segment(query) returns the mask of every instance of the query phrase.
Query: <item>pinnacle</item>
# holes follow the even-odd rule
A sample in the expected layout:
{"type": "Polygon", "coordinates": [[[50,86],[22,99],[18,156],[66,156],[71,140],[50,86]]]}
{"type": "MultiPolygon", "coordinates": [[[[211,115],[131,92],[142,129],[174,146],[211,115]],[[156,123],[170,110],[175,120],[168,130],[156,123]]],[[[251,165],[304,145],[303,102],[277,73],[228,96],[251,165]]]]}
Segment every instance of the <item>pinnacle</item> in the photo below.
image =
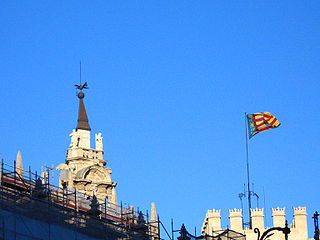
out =
{"type": "Polygon", "coordinates": [[[157,217],[156,213],[155,204],[156,203],[152,202],[151,207],[151,219],[150,217],[151,221],[156,222],[157,221],[157,217]]]}
{"type": "Polygon", "coordinates": [[[19,175],[23,176],[24,172],[23,173],[22,158],[21,154],[20,149],[17,154],[16,161],[16,169],[15,169],[16,171],[19,175]]]}
{"type": "Polygon", "coordinates": [[[115,188],[112,189],[111,198],[111,202],[113,207],[116,207],[117,205],[117,200],[115,188]]]}

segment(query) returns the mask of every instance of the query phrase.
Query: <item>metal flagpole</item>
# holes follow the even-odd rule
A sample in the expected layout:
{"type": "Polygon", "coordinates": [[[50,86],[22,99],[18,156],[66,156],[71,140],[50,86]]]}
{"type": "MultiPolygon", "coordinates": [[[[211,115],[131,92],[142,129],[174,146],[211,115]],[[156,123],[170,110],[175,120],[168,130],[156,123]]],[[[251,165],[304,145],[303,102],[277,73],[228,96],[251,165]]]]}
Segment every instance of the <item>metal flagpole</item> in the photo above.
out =
{"type": "Polygon", "coordinates": [[[245,111],[245,120],[246,140],[246,153],[247,169],[247,176],[248,184],[247,182],[248,188],[248,198],[249,214],[249,225],[250,229],[252,228],[251,213],[251,196],[250,185],[249,168],[248,150],[248,132],[247,119],[247,115],[245,111]]]}

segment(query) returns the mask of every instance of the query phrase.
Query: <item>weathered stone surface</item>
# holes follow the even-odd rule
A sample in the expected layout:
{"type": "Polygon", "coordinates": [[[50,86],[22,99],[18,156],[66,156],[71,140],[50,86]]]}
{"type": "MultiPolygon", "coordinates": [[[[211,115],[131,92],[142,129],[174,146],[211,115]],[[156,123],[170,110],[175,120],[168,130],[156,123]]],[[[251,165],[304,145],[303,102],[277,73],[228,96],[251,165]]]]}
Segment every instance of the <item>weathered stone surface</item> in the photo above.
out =
{"type": "Polygon", "coordinates": [[[95,135],[95,139],[96,149],[91,148],[90,143],[90,129],[87,116],[84,105],[83,100],[80,98],[77,130],[74,129],[70,135],[71,139],[70,147],[67,151],[67,156],[65,164],[60,164],[56,169],[61,171],[59,183],[60,187],[66,186],[70,189],[74,189],[88,196],[93,197],[94,194],[100,202],[105,202],[106,197],[110,200],[112,199],[111,194],[111,190],[116,186],[116,182],[112,182],[111,177],[112,172],[110,168],[104,168],[107,162],[108,161],[103,160],[103,146],[101,133],[95,135]]]}

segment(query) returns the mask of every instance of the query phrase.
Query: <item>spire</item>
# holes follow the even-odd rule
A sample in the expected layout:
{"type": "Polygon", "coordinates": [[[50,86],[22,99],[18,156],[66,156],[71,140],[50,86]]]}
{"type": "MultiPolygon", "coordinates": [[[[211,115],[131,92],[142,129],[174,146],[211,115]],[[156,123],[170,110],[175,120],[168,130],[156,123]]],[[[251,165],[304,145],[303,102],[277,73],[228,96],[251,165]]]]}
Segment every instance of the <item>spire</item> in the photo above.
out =
{"type": "Polygon", "coordinates": [[[88,118],[86,112],[83,100],[84,96],[84,94],[82,91],[78,93],[78,98],[80,99],[79,104],[78,121],[78,122],[76,130],[81,129],[90,131],[91,129],[88,122],[88,118]]]}
{"type": "Polygon", "coordinates": [[[17,173],[21,176],[23,176],[24,172],[23,173],[22,159],[20,149],[17,154],[16,161],[16,169],[15,169],[17,173]]]}
{"type": "Polygon", "coordinates": [[[151,222],[157,222],[157,216],[155,207],[155,203],[153,202],[152,201],[151,208],[151,219],[150,217],[151,222]]]}
{"type": "Polygon", "coordinates": [[[155,203],[153,202],[152,201],[151,208],[150,225],[150,229],[149,227],[152,236],[152,240],[159,240],[159,228],[157,216],[155,207],[155,203]]]}
{"type": "Polygon", "coordinates": [[[113,188],[112,191],[111,199],[111,203],[115,205],[116,207],[117,203],[117,200],[115,188],[113,188]]]}

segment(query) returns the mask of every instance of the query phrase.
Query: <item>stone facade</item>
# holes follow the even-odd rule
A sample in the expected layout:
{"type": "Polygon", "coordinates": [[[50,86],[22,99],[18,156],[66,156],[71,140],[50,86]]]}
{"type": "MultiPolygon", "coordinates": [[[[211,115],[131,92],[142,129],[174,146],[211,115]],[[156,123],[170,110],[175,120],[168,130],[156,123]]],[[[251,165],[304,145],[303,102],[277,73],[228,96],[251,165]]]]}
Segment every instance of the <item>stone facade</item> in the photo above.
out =
{"type": "MultiPolygon", "coordinates": [[[[108,202],[112,202],[112,190],[117,184],[111,180],[111,176],[112,170],[109,168],[105,168],[107,161],[102,159],[104,153],[101,133],[95,134],[95,149],[91,147],[90,141],[91,131],[83,101],[84,94],[79,95],[80,100],[79,105],[78,122],[77,129],[74,129],[70,135],[71,139],[70,147],[67,151],[67,157],[65,163],[60,165],[55,169],[60,170],[59,187],[64,188],[75,189],[79,192],[91,198],[94,194],[101,203],[107,198],[108,202]]],[[[113,194],[114,201],[116,199],[115,190],[113,194]]]]}
{"type": "MultiPolygon", "coordinates": [[[[264,214],[263,209],[251,209],[252,229],[243,229],[242,209],[229,209],[230,229],[245,235],[247,240],[256,240],[258,235],[254,232],[254,228],[258,228],[260,231],[262,233],[268,229],[264,225],[264,214]]],[[[293,208],[294,212],[294,218],[290,226],[291,232],[288,237],[289,240],[308,240],[307,221],[307,215],[305,207],[296,207],[298,208],[293,208]]],[[[202,235],[208,234],[214,236],[216,232],[221,230],[221,219],[220,210],[208,210],[202,226],[202,235]]],[[[273,227],[285,227],[285,208],[281,208],[272,208],[273,227]]],[[[269,238],[271,240],[279,240],[284,239],[284,235],[280,232],[274,232],[274,235],[269,238]]]]}

